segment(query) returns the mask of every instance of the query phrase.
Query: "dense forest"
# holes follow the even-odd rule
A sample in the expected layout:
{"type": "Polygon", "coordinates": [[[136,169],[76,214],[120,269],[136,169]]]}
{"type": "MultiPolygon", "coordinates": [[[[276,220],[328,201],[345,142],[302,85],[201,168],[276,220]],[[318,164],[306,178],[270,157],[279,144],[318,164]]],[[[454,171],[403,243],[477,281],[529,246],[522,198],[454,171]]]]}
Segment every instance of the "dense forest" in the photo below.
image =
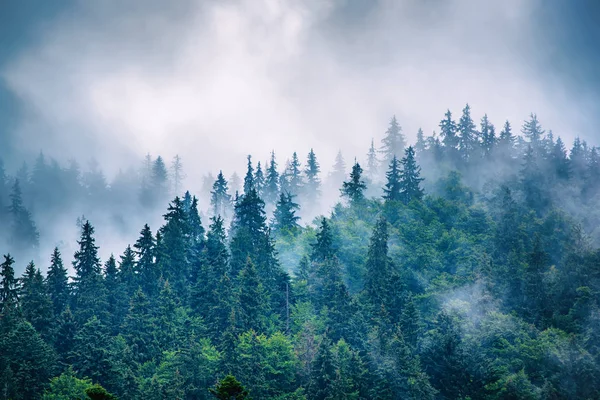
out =
{"type": "Polygon", "coordinates": [[[393,116],[379,146],[373,140],[361,158],[347,165],[341,152],[326,177],[312,148],[306,158],[296,153],[280,168],[274,151],[263,164],[248,156],[246,174],[207,176],[197,197],[185,189],[183,162],[178,156],[171,163],[148,155],[138,170],[123,171],[109,183],[98,165],[92,163],[83,173],[75,161],[65,166],[40,154],[30,170],[26,164],[11,174],[0,168],[0,224],[4,254],[0,269],[0,399],[8,399],[428,399],[600,399],[600,212],[600,150],[577,138],[568,148],[561,138],[543,129],[534,113],[516,130],[507,122],[497,129],[485,115],[477,125],[467,104],[458,120],[447,110],[437,132],[427,136],[420,129],[410,147],[399,122],[393,116]],[[136,229],[121,253],[100,259],[96,228],[107,219],[124,230],[136,229]],[[68,212],[78,216],[79,238],[68,255],[53,225],[68,212]],[[44,241],[58,244],[51,254],[39,254],[44,241]],[[333,193],[338,196],[334,205],[327,204],[333,193]]]}

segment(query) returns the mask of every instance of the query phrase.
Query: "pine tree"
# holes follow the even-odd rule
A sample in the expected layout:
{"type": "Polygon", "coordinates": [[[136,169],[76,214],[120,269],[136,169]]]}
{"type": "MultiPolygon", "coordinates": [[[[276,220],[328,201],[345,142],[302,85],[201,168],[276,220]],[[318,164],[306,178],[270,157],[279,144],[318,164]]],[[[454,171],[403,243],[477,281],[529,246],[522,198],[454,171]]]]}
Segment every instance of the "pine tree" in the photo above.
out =
{"type": "Polygon", "coordinates": [[[421,335],[422,331],[421,319],[419,311],[416,306],[411,294],[406,301],[402,310],[402,314],[400,320],[403,335],[406,342],[409,345],[414,349],[416,349],[418,341],[421,335]]]}
{"type": "Polygon", "coordinates": [[[243,387],[241,383],[236,380],[234,376],[228,375],[218,382],[215,387],[210,389],[210,393],[217,399],[222,400],[229,400],[233,399],[238,400],[251,400],[251,398],[248,391],[243,387]]]}
{"type": "Polygon", "coordinates": [[[244,194],[248,194],[251,190],[252,189],[256,189],[254,179],[254,169],[252,165],[251,157],[249,154],[247,157],[247,170],[246,175],[244,179],[244,194]]]}
{"type": "Polygon", "coordinates": [[[299,227],[298,220],[301,218],[296,215],[296,211],[299,209],[299,205],[293,201],[293,197],[289,192],[288,194],[282,192],[273,215],[273,220],[271,225],[272,229],[275,234],[288,233],[293,235],[298,232],[299,227]]]}
{"type": "Polygon", "coordinates": [[[183,164],[180,155],[175,155],[171,164],[171,175],[173,178],[174,191],[176,195],[180,195],[180,190],[182,190],[182,183],[186,176],[183,170],[183,164]]]}
{"type": "Polygon", "coordinates": [[[259,196],[262,196],[263,194],[265,183],[265,178],[262,169],[260,161],[257,163],[256,172],[255,170],[254,180],[256,189],[259,196]]]}
{"type": "Polygon", "coordinates": [[[549,256],[543,249],[540,236],[535,234],[533,249],[527,258],[527,268],[525,274],[523,285],[524,298],[523,303],[524,312],[530,321],[536,323],[540,321],[543,316],[542,313],[545,306],[546,293],[543,281],[543,276],[549,262],[549,256]]]}
{"type": "Polygon", "coordinates": [[[403,152],[406,144],[406,140],[402,132],[402,129],[398,123],[395,115],[391,118],[389,126],[382,141],[382,147],[381,152],[383,156],[383,160],[387,163],[391,161],[393,157],[403,152]]]}
{"type": "Polygon", "coordinates": [[[442,120],[439,125],[440,127],[440,135],[447,154],[452,162],[457,160],[457,151],[459,144],[459,139],[457,135],[457,128],[456,124],[452,119],[452,114],[449,109],[445,114],[445,119],[442,120]]]}
{"type": "Polygon", "coordinates": [[[310,380],[308,388],[308,394],[310,399],[321,400],[333,399],[335,395],[333,385],[336,375],[335,367],[331,347],[331,343],[329,339],[325,337],[322,340],[311,369],[310,380]]]}
{"type": "Polygon", "coordinates": [[[405,155],[401,161],[402,167],[402,171],[400,177],[400,185],[401,189],[400,192],[401,200],[406,204],[407,204],[414,200],[421,200],[424,194],[423,189],[420,188],[420,182],[424,179],[420,177],[420,167],[416,164],[415,155],[412,145],[405,150],[405,155]]]}
{"type": "Polygon", "coordinates": [[[279,174],[277,170],[277,164],[275,160],[275,154],[272,150],[269,166],[268,165],[264,193],[264,199],[267,204],[273,204],[277,201],[277,197],[279,192],[279,174]]]}
{"type": "Polygon", "coordinates": [[[538,158],[531,144],[527,144],[527,149],[523,158],[523,165],[520,174],[521,183],[525,197],[526,205],[540,213],[542,212],[547,204],[547,198],[544,187],[544,178],[540,170],[538,162],[538,158]]]}
{"type": "Polygon", "coordinates": [[[480,126],[481,132],[481,145],[484,157],[489,157],[493,152],[497,142],[494,125],[490,122],[489,122],[487,114],[482,117],[480,126]]]}
{"type": "Polygon", "coordinates": [[[235,171],[231,176],[229,180],[229,184],[231,192],[235,194],[241,190],[241,180],[237,173],[235,171]]]}
{"type": "Polygon", "coordinates": [[[570,165],[570,161],[567,156],[565,145],[559,136],[556,142],[553,147],[551,154],[551,158],[557,178],[564,180],[568,180],[571,174],[570,165]]]}
{"type": "MultiPolygon", "coordinates": [[[[119,275],[120,273],[114,256],[111,254],[104,266],[104,280],[107,293],[107,310],[110,316],[109,326],[113,327],[113,332],[117,333],[118,329],[121,324],[127,309],[127,301],[128,297],[125,284],[121,280],[119,275]]],[[[130,247],[128,247],[129,251],[132,253],[130,247]]]]}
{"type": "Polygon", "coordinates": [[[168,188],[169,190],[168,172],[164,162],[161,156],[158,156],[154,161],[152,165],[151,186],[152,195],[153,199],[151,204],[155,206],[159,205],[168,198],[169,193],[168,188]]]}
{"type": "Polygon", "coordinates": [[[112,373],[110,362],[109,345],[110,339],[105,325],[103,325],[99,319],[93,316],[79,328],[73,339],[73,345],[68,357],[71,365],[78,375],[88,377],[94,381],[104,385],[112,373]]]}
{"type": "Polygon", "coordinates": [[[223,175],[222,171],[219,171],[217,178],[213,185],[213,189],[211,192],[211,201],[212,211],[214,216],[220,216],[226,219],[229,212],[231,201],[231,197],[228,193],[228,184],[223,175]]]}
{"type": "Polygon", "coordinates": [[[157,262],[159,270],[165,280],[169,280],[175,293],[185,302],[188,295],[188,286],[191,270],[191,266],[189,256],[189,227],[187,223],[187,216],[182,201],[176,197],[168,206],[167,213],[163,216],[166,222],[160,229],[161,236],[162,240],[156,244],[157,252],[161,256],[157,262]]]}
{"type": "Polygon", "coordinates": [[[48,270],[46,280],[46,284],[50,298],[53,304],[53,314],[58,317],[65,310],[69,303],[70,291],[68,280],[67,270],[64,266],[59,249],[56,246],[51,257],[51,264],[48,270]]]}
{"type": "Polygon", "coordinates": [[[367,256],[366,271],[366,276],[364,290],[366,295],[374,309],[379,309],[381,305],[388,307],[390,306],[390,298],[394,294],[390,285],[392,282],[392,273],[391,262],[388,255],[388,223],[384,218],[380,218],[377,223],[371,237],[367,256]]]}
{"type": "Polygon", "coordinates": [[[76,317],[82,324],[94,315],[98,316],[101,320],[106,320],[106,294],[102,278],[100,260],[97,253],[99,247],[95,245],[94,229],[88,220],[82,225],[81,238],[77,243],[79,244],[79,249],[74,256],[75,260],[73,264],[76,274],[73,280],[73,290],[76,317]]]}
{"type": "Polygon", "coordinates": [[[10,198],[9,212],[10,220],[10,238],[9,243],[18,256],[25,256],[32,255],[39,245],[39,234],[30,213],[23,204],[21,189],[18,178],[14,183],[10,198]]]}
{"type": "Polygon", "coordinates": [[[76,321],[68,304],[64,311],[58,316],[53,334],[53,344],[56,351],[59,356],[59,360],[62,365],[68,365],[68,357],[74,344],[74,339],[78,330],[76,321]]]}
{"type": "Polygon", "coordinates": [[[339,187],[343,182],[346,176],[346,165],[341,151],[338,151],[335,160],[330,176],[331,183],[330,185],[335,187],[335,186],[339,187]]]}
{"type": "Polygon", "coordinates": [[[463,110],[462,115],[457,126],[457,129],[459,133],[458,144],[462,160],[468,162],[473,156],[475,150],[479,144],[475,125],[471,117],[470,110],[470,106],[467,104],[463,110]]]}
{"type": "Polygon", "coordinates": [[[364,190],[366,189],[366,185],[362,178],[362,173],[363,171],[358,162],[355,163],[350,174],[350,180],[343,183],[341,191],[342,195],[348,198],[351,204],[357,204],[361,203],[364,199],[364,190]]]}
{"type": "Polygon", "coordinates": [[[237,295],[238,299],[239,315],[239,327],[242,332],[250,330],[260,333],[265,332],[267,325],[267,319],[269,311],[269,302],[268,295],[260,279],[255,266],[249,258],[245,266],[240,272],[238,279],[238,291],[237,295]]]}
{"type": "Polygon", "coordinates": [[[124,336],[134,355],[136,361],[143,363],[152,359],[155,355],[157,350],[156,333],[156,328],[150,310],[150,304],[146,296],[141,289],[138,289],[131,299],[128,313],[123,323],[122,330],[124,336]]]}
{"type": "Polygon", "coordinates": [[[386,174],[387,181],[384,189],[384,193],[383,198],[387,201],[400,201],[402,197],[401,194],[402,185],[401,184],[401,175],[400,164],[395,155],[390,163],[389,168],[386,174]]]}
{"type": "Polygon", "coordinates": [[[307,157],[306,166],[304,170],[304,173],[306,177],[306,183],[304,189],[305,196],[307,200],[307,204],[314,204],[319,196],[320,194],[320,188],[321,182],[319,176],[320,171],[320,167],[315,154],[312,147],[307,157]]]}
{"type": "Polygon", "coordinates": [[[298,195],[303,187],[303,179],[301,173],[301,165],[298,157],[295,151],[292,156],[292,159],[290,163],[289,174],[289,187],[288,192],[294,195],[298,195]]]}
{"type": "Polygon", "coordinates": [[[333,234],[330,226],[326,218],[322,218],[320,228],[316,235],[316,242],[312,245],[312,249],[311,260],[314,262],[322,262],[335,256],[335,252],[333,244],[333,234]]]}
{"type": "MultiPolygon", "coordinates": [[[[140,274],[138,268],[139,265],[136,265],[135,253],[129,244],[122,255],[120,257],[118,272],[116,267],[116,263],[111,254],[112,260],[107,261],[105,268],[105,272],[110,268],[111,274],[116,273],[115,277],[117,280],[121,290],[123,290],[127,297],[132,296],[141,284],[140,279],[140,274]]],[[[108,274],[107,277],[107,288],[118,283],[114,282],[109,285],[108,280],[108,274]]],[[[116,291],[117,287],[118,286],[114,286],[116,291]]]]}
{"type": "Polygon", "coordinates": [[[0,266],[0,275],[2,278],[0,290],[0,315],[6,314],[11,310],[17,307],[18,303],[18,294],[19,288],[18,281],[15,277],[14,267],[13,269],[14,260],[9,253],[8,255],[4,255],[4,261],[0,266]]]}
{"type": "Polygon", "coordinates": [[[513,152],[516,140],[512,133],[512,129],[509,121],[507,120],[504,125],[499,137],[497,145],[503,157],[507,158],[511,157],[513,152]]]}
{"type": "Polygon", "coordinates": [[[538,147],[541,141],[541,139],[545,131],[541,127],[536,114],[532,113],[531,112],[529,120],[525,121],[521,131],[525,137],[529,142],[534,150],[534,152],[538,152],[538,147]]]}
{"type": "Polygon", "coordinates": [[[414,146],[416,154],[420,154],[424,152],[427,148],[427,143],[425,139],[423,130],[420,127],[417,132],[417,138],[415,146],[414,146]]]}
{"type": "Polygon", "coordinates": [[[137,258],[136,269],[139,276],[139,282],[143,290],[151,296],[157,293],[158,288],[157,283],[160,276],[160,273],[155,262],[156,247],[156,243],[151,230],[147,223],[140,232],[140,236],[134,245],[135,251],[137,258]]]}
{"type": "Polygon", "coordinates": [[[53,316],[52,307],[52,302],[48,294],[41,271],[38,268],[37,270],[32,260],[27,266],[24,274],[21,279],[20,296],[20,302],[22,314],[25,319],[31,323],[38,333],[47,338],[49,335],[49,326],[53,316]]]}
{"type": "Polygon", "coordinates": [[[367,175],[370,180],[374,181],[378,178],[379,172],[379,161],[377,157],[377,152],[374,145],[374,139],[372,139],[371,144],[369,150],[367,154],[367,175]]]}

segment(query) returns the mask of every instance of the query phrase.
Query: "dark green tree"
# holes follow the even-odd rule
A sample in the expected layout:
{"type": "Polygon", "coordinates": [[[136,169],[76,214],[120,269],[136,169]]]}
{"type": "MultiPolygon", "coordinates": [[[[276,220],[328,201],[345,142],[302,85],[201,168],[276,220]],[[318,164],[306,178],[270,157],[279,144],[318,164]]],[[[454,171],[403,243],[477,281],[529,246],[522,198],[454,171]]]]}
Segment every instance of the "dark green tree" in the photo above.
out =
{"type": "Polygon", "coordinates": [[[214,216],[219,216],[226,218],[229,213],[231,205],[231,197],[228,192],[228,184],[224,177],[222,171],[219,171],[217,178],[213,185],[213,188],[211,192],[211,202],[212,212],[214,216]]]}
{"type": "Polygon", "coordinates": [[[235,377],[231,375],[227,375],[227,376],[219,381],[214,388],[209,389],[211,394],[217,399],[222,400],[251,400],[249,393],[235,377]]]}
{"type": "Polygon", "coordinates": [[[405,154],[401,161],[402,169],[400,176],[400,197],[403,202],[407,204],[414,200],[421,200],[424,193],[420,186],[420,182],[424,179],[420,177],[420,168],[416,163],[414,150],[411,146],[406,149],[405,154]]]}
{"type": "Polygon", "coordinates": [[[34,255],[39,245],[39,234],[33,221],[30,213],[24,205],[23,202],[20,184],[17,178],[14,183],[12,191],[10,195],[10,204],[8,210],[10,219],[10,236],[9,243],[18,256],[29,256],[34,255]]]}
{"type": "Polygon", "coordinates": [[[316,235],[316,242],[312,245],[312,249],[311,260],[314,262],[322,262],[335,256],[335,252],[333,244],[333,234],[329,223],[326,218],[322,218],[320,228],[316,235]]]}
{"type": "Polygon", "coordinates": [[[48,293],[41,271],[37,269],[32,261],[27,266],[24,274],[21,279],[20,292],[20,302],[22,314],[25,319],[30,322],[37,332],[45,338],[48,338],[50,333],[49,330],[50,324],[53,318],[53,305],[48,293]]]}
{"type": "Polygon", "coordinates": [[[384,192],[383,198],[387,201],[399,201],[402,199],[401,192],[402,187],[401,184],[401,175],[400,164],[396,156],[394,156],[391,161],[386,176],[387,181],[383,190],[384,192]]]}
{"type": "Polygon", "coordinates": [[[147,293],[152,296],[157,293],[158,287],[157,283],[160,276],[160,272],[155,262],[156,250],[156,243],[150,227],[146,223],[140,233],[140,236],[134,245],[135,253],[137,257],[136,270],[138,274],[139,283],[145,293],[147,293]]]}
{"type": "Polygon", "coordinates": [[[350,203],[354,205],[362,203],[365,199],[364,194],[364,190],[366,189],[366,185],[362,178],[362,173],[363,171],[358,162],[355,162],[351,172],[349,181],[343,182],[341,192],[343,196],[349,199],[350,203]]]}
{"type": "Polygon", "coordinates": [[[301,191],[304,185],[304,181],[302,175],[302,171],[300,162],[296,152],[294,152],[290,163],[289,178],[289,192],[294,195],[298,195],[301,191]]]}
{"type": "Polygon", "coordinates": [[[47,272],[46,283],[48,293],[53,304],[53,315],[58,316],[65,310],[69,303],[70,291],[67,270],[64,266],[59,249],[56,246],[51,256],[51,264],[47,272]]]}
{"type": "Polygon", "coordinates": [[[496,137],[495,128],[493,124],[489,122],[487,114],[482,117],[480,126],[481,142],[482,152],[485,157],[489,157],[493,152],[498,140],[496,137]]]}
{"type": "Polygon", "coordinates": [[[247,171],[244,180],[244,194],[248,194],[251,190],[252,189],[256,189],[254,178],[254,169],[252,165],[251,156],[252,155],[248,155],[247,158],[247,171]]]}
{"type": "Polygon", "coordinates": [[[321,400],[334,399],[335,397],[333,383],[336,377],[336,371],[334,363],[330,340],[326,336],[321,342],[311,369],[310,380],[307,391],[310,399],[321,400]]]}
{"type": "Polygon", "coordinates": [[[273,220],[271,225],[272,231],[276,234],[284,234],[288,233],[293,235],[297,233],[300,227],[298,223],[300,217],[296,215],[296,211],[299,209],[299,205],[293,201],[293,197],[292,194],[282,192],[276,206],[273,216],[273,220]]]}
{"type": "Polygon", "coordinates": [[[452,114],[449,109],[445,114],[445,118],[439,123],[440,129],[440,134],[445,151],[451,162],[455,162],[457,159],[457,154],[459,143],[459,138],[457,134],[457,126],[452,118],[452,114]]]}
{"type": "Polygon", "coordinates": [[[304,174],[306,177],[306,182],[304,188],[304,193],[308,204],[314,204],[318,198],[320,194],[320,190],[321,182],[319,177],[320,171],[320,167],[315,154],[312,148],[308,154],[307,159],[306,166],[304,170],[304,174]]]}
{"type": "Polygon", "coordinates": [[[260,160],[257,164],[257,165],[254,177],[255,186],[258,193],[262,198],[263,194],[263,193],[265,185],[265,178],[261,165],[260,160]]]}
{"type": "Polygon", "coordinates": [[[4,255],[4,261],[0,266],[0,276],[2,277],[0,289],[0,315],[5,315],[18,306],[18,296],[19,288],[18,281],[15,277],[14,267],[13,269],[14,260],[9,253],[8,255],[4,255]]]}
{"type": "Polygon", "coordinates": [[[248,259],[246,265],[240,272],[238,279],[238,287],[237,291],[239,314],[239,327],[242,332],[250,330],[261,333],[266,331],[269,309],[269,302],[268,295],[258,275],[256,268],[250,259],[248,259]]]}
{"type": "Polygon", "coordinates": [[[264,199],[267,204],[273,204],[277,201],[277,197],[279,192],[279,174],[277,168],[277,164],[275,160],[275,154],[272,150],[269,165],[266,171],[266,179],[263,194],[264,199]]]}
{"type": "Polygon", "coordinates": [[[373,308],[377,311],[383,305],[389,309],[391,302],[391,298],[394,294],[393,291],[398,288],[389,287],[393,282],[392,276],[393,272],[391,262],[388,255],[388,224],[385,218],[380,218],[377,223],[371,237],[367,257],[364,290],[367,297],[373,308]]]}
{"type": "Polygon", "coordinates": [[[470,107],[467,103],[462,112],[462,115],[457,126],[457,130],[459,134],[458,141],[458,145],[461,157],[464,162],[468,162],[473,157],[475,150],[479,147],[478,138],[476,127],[471,116],[470,107]]]}
{"type": "Polygon", "coordinates": [[[141,289],[138,289],[131,299],[129,310],[122,327],[123,334],[134,355],[134,359],[141,363],[152,360],[157,352],[156,329],[150,308],[150,304],[146,296],[141,289]]]}

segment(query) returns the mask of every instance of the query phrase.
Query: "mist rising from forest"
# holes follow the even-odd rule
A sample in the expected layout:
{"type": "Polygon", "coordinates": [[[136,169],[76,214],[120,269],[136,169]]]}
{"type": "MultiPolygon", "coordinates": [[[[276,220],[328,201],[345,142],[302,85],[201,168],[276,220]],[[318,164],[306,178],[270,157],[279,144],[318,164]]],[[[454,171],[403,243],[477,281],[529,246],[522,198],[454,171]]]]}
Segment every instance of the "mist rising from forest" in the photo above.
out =
{"type": "MultiPolygon", "coordinates": [[[[24,159],[31,165],[40,151],[66,165],[67,160],[76,159],[85,171],[91,158],[97,160],[109,183],[123,170],[138,169],[146,153],[170,160],[177,153],[183,158],[187,178],[184,185],[207,207],[203,178],[222,169],[228,179],[234,171],[243,176],[247,154],[264,163],[274,148],[281,168],[295,150],[302,159],[314,147],[325,177],[340,149],[349,165],[355,157],[363,162],[372,137],[378,147],[391,115],[396,114],[410,143],[421,126],[427,135],[438,129],[438,122],[448,107],[456,114],[469,101],[476,121],[485,113],[499,126],[506,118],[518,127],[531,111],[537,112],[545,126],[569,141],[576,135],[585,136],[587,99],[567,100],[563,81],[541,72],[540,55],[545,52],[542,29],[534,22],[540,4],[537,0],[484,2],[454,1],[315,1],[236,0],[232,1],[183,1],[166,8],[163,2],[82,2],[40,25],[37,39],[2,67],[1,76],[22,107],[19,121],[8,133],[9,151],[4,155],[9,172],[15,173],[24,159]]],[[[147,220],[159,224],[160,212],[138,216],[136,227],[123,227],[106,215],[99,215],[96,222],[104,247],[120,253],[128,237],[147,220]]],[[[55,227],[52,237],[78,237],[74,217],[84,213],[76,209],[55,227]]],[[[323,201],[321,212],[326,213],[339,194],[334,187],[323,201]]]]}

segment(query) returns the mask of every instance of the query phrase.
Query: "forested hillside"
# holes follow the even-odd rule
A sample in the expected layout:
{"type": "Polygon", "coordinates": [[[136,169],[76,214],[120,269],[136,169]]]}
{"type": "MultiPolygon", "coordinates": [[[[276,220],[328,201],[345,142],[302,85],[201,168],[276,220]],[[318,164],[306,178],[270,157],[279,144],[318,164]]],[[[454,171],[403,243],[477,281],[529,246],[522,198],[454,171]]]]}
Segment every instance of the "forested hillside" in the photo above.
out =
{"type": "Polygon", "coordinates": [[[340,152],[331,173],[323,174],[314,150],[306,156],[294,153],[286,164],[279,165],[274,151],[263,164],[248,156],[244,179],[219,172],[196,197],[186,190],[182,162],[178,157],[169,168],[161,158],[147,157],[141,171],[125,171],[109,183],[96,164],[83,174],[75,162],[66,167],[40,154],[31,171],[25,167],[11,175],[0,168],[0,220],[6,248],[0,270],[0,399],[8,399],[340,399],[600,399],[600,231],[600,151],[577,138],[570,145],[543,128],[534,113],[516,129],[508,121],[496,128],[485,115],[477,125],[467,104],[458,119],[449,110],[439,124],[438,133],[427,136],[420,130],[410,146],[398,121],[392,118],[379,146],[375,141],[347,166],[340,152]],[[40,241],[61,242],[51,224],[72,210],[78,210],[80,235],[74,254],[66,254],[60,245],[50,254],[39,254],[40,241]],[[121,253],[101,260],[96,240],[107,217],[126,231],[136,229],[121,253]],[[164,213],[160,227],[145,223],[164,213]],[[333,192],[338,196],[333,207],[327,203],[333,192]],[[154,215],[141,223],[139,215],[154,215]]]}

